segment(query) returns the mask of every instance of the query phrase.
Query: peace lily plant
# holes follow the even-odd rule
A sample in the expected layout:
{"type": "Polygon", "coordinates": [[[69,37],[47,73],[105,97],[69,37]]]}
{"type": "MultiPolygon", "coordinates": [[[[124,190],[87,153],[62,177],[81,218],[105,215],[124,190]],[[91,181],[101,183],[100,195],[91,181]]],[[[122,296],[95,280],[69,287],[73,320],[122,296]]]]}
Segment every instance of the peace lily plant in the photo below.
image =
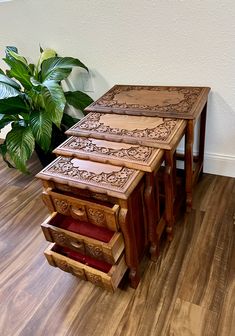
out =
{"type": "Polygon", "coordinates": [[[87,67],[78,59],[70,57],[58,57],[55,51],[50,49],[40,50],[40,57],[37,65],[29,64],[26,59],[18,54],[17,48],[13,47],[7,47],[5,61],[10,69],[5,71],[0,69],[0,130],[10,123],[12,128],[7,134],[4,143],[0,144],[0,153],[7,164],[18,169],[24,173],[28,173],[26,163],[31,156],[36,146],[46,153],[51,152],[53,148],[53,139],[58,133],[74,124],[78,120],[72,117],[67,113],[67,107],[70,105],[81,111],[92,102],[92,98],[80,91],[68,91],[64,92],[62,85],[62,81],[68,77],[74,67],[79,67],[87,71],[87,67]]]}

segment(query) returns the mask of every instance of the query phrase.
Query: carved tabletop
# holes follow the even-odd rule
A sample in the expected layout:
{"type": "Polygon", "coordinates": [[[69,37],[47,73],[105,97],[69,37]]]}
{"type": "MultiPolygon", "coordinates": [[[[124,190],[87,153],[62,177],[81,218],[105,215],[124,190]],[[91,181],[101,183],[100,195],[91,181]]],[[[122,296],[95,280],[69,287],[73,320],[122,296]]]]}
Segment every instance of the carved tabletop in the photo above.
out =
{"type": "Polygon", "coordinates": [[[118,115],[99,113],[90,113],[66,132],[66,134],[77,136],[89,137],[108,140],[116,142],[123,142],[138,145],[136,144],[152,147],[171,150],[182,135],[186,125],[186,121],[179,119],[152,117],[138,116],[118,115]]]}
{"type": "Polygon", "coordinates": [[[91,138],[79,137],[71,137],[65,141],[52,152],[60,155],[78,158],[99,162],[107,163],[142,170],[148,172],[150,172],[158,168],[161,164],[164,153],[164,151],[159,149],[145,146],[126,144],[128,143],[121,143],[91,138]]]}
{"type": "Polygon", "coordinates": [[[37,177],[43,180],[47,180],[83,189],[87,189],[92,191],[123,199],[127,199],[130,194],[133,190],[144,174],[144,173],[134,169],[89,161],[66,157],[59,157],[37,174],[37,177]]]}
{"type": "Polygon", "coordinates": [[[87,107],[84,111],[91,112],[97,112],[122,114],[137,115],[154,116],[174,118],[191,119],[197,118],[206,102],[210,88],[206,87],[192,87],[188,86],[184,87],[176,86],[151,86],[129,85],[116,85],[100,98],[87,107]]]}

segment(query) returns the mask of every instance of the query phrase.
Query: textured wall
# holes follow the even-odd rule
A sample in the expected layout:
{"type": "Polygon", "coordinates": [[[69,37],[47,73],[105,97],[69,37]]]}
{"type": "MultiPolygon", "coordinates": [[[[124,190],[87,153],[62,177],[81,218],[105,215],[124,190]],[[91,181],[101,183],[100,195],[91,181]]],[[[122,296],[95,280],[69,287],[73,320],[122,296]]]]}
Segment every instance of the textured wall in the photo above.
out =
{"type": "Polygon", "coordinates": [[[0,53],[2,57],[5,45],[16,45],[22,53],[33,61],[37,60],[39,43],[44,47],[54,48],[60,55],[78,57],[90,68],[91,72],[89,83],[85,83],[84,75],[77,83],[76,79],[77,73],[73,73],[73,85],[77,88],[94,91],[89,93],[96,99],[114,84],[119,83],[194,85],[204,85],[212,87],[209,104],[206,143],[206,170],[215,173],[235,176],[235,32],[235,3],[231,0],[187,0],[183,1],[171,0],[121,0],[117,1],[111,0],[13,0],[12,2],[0,3],[0,53]]]}

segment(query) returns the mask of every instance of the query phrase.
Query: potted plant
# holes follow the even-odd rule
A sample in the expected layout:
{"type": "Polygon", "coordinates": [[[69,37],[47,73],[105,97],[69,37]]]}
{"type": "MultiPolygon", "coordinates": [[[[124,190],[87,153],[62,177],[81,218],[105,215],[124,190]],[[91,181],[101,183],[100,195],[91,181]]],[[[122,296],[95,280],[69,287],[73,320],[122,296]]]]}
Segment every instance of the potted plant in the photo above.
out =
{"type": "MultiPolygon", "coordinates": [[[[35,148],[39,154],[50,154],[55,147],[64,140],[64,131],[78,120],[74,118],[67,113],[67,107],[70,105],[81,111],[93,101],[87,94],[80,91],[64,91],[62,85],[62,81],[68,77],[74,67],[80,67],[88,71],[87,67],[78,59],[70,57],[58,57],[55,51],[50,49],[40,50],[40,58],[36,65],[28,63],[26,59],[18,54],[17,48],[13,47],[7,47],[5,61],[10,69],[5,71],[0,69],[0,130],[10,123],[12,128],[7,134],[5,140],[0,146],[0,153],[7,164],[11,167],[15,167],[24,173],[28,173],[26,165],[35,148]]],[[[47,160],[43,163],[48,163],[47,160]]]]}

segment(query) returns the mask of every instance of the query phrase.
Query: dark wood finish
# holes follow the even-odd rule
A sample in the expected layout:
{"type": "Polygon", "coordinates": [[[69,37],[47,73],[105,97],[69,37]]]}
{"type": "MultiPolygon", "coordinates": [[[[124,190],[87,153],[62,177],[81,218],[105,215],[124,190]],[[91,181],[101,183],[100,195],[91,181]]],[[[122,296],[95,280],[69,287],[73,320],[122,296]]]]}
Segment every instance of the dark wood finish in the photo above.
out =
{"type": "Polygon", "coordinates": [[[205,105],[210,88],[206,87],[174,86],[151,86],[129,85],[116,85],[100,98],[85,109],[86,112],[96,112],[122,114],[133,115],[166,117],[173,118],[194,119],[198,117],[203,106],[205,105]]]}
{"type": "MultiPolygon", "coordinates": [[[[15,170],[9,169],[0,157],[0,183],[1,187],[0,204],[1,214],[0,223],[0,262],[1,266],[0,279],[0,336],[30,336],[53,335],[68,336],[75,335],[94,336],[107,335],[111,336],[126,335],[147,336],[164,335],[200,335],[204,336],[233,335],[235,322],[234,312],[235,308],[235,235],[234,230],[235,188],[235,178],[204,174],[195,187],[192,211],[177,221],[173,240],[170,245],[163,239],[157,264],[151,262],[145,257],[141,265],[141,282],[136,290],[129,288],[124,280],[121,287],[113,294],[53,267],[49,267],[43,253],[47,245],[39,225],[49,214],[41,199],[41,183],[31,176],[24,176],[15,170]]],[[[35,158],[28,168],[35,173],[42,168],[35,158]]]]}

